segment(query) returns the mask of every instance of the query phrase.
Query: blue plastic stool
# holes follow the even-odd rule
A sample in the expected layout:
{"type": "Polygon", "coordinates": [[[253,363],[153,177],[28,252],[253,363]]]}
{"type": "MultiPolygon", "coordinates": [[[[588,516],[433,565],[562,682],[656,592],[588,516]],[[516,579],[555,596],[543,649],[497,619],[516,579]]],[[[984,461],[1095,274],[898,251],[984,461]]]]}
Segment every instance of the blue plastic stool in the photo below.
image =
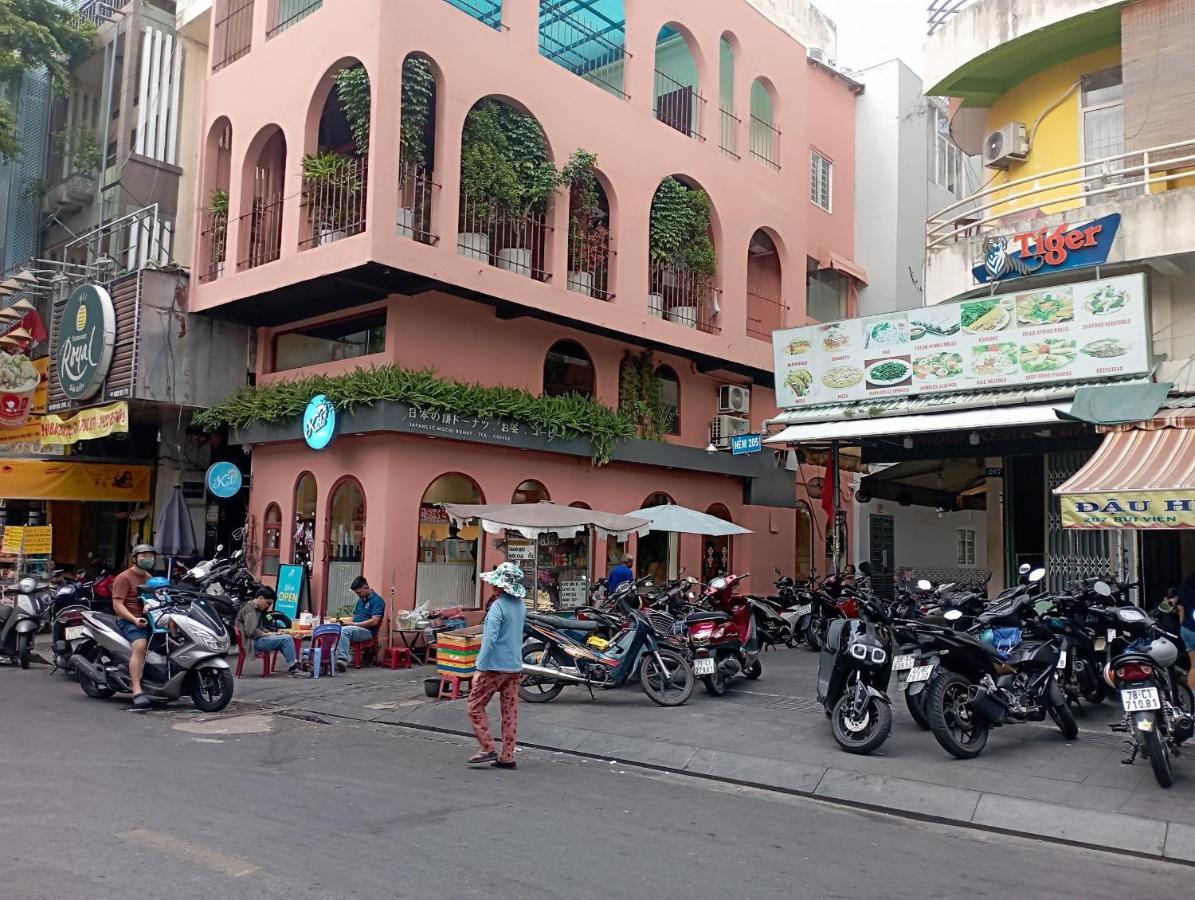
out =
{"type": "Polygon", "coordinates": [[[317,627],[312,631],[310,655],[314,678],[319,678],[324,662],[328,663],[328,677],[334,677],[336,666],[336,655],[341,635],[342,629],[339,624],[324,624],[317,627]]]}

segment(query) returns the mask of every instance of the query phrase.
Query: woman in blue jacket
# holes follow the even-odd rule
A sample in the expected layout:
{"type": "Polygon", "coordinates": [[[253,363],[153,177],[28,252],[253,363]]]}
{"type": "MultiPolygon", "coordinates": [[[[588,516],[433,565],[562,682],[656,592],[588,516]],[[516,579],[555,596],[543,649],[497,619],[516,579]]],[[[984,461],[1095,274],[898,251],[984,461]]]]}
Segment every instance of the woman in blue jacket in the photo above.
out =
{"type": "Polygon", "coordinates": [[[495,591],[485,618],[482,645],[476,664],[477,673],[473,680],[468,699],[468,712],[481,751],[468,759],[470,765],[488,764],[501,769],[516,769],[515,761],[519,691],[522,674],[522,649],[525,615],[523,573],[519,567],[508,562],[480,576],[483,581],[494,586],[495,591]],[[486,707],[495,693],[500,693],[502,751],[499,755],[490,730],[486,707]]]}

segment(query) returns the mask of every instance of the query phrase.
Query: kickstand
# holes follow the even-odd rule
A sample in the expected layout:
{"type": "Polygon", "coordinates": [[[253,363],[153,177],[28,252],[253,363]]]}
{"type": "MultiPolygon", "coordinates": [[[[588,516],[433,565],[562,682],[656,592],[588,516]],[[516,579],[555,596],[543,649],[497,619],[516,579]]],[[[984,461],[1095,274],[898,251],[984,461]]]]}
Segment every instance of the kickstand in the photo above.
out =
{"type": "Polygon", "coordinates": [[[593,692],[592,688],[592,684],[587,682],[585,686],[586,686],[589,692],[591,699],[592,700],[596,701],[596,698],[593,692]]]}
{"type": "Polygon", "coordinates": [[[1139,752],[1139,749],[1136,743],[1131,741],[1126,741],[1125,743],[1131,752],[1127,759],[1122,759],[1120,763],[1127,765],[1132,765],[1139,752]]]}

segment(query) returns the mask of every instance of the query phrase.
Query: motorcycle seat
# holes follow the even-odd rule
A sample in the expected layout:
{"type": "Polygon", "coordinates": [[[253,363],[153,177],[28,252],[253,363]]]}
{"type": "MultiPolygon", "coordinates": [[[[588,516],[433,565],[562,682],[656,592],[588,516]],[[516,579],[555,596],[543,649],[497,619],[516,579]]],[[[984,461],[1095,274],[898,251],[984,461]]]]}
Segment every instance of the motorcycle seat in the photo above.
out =
{"type": "Polygon", "coordinates": [[[721,612],[714,612],[700,612],[691,614],[685,617],[685,623],[692,624],[703,622],[720,622],[728,620],[729,616],[725,613],[721,612]]]}
{"type": "Polygon", "coordinates": [[[532,613],[527,613],[527,619],[544,626],[560,630],[581,631],[596,631],[600,624],[593,621],[564,618],[532,613]]]}
{"type": "Polygon", "coordinates": [[[102,623],[112,628],[117,628],[117,624],[119,620],[117,616],[113,614],[95,612],[93,614],[96,619],[102,623]]]}

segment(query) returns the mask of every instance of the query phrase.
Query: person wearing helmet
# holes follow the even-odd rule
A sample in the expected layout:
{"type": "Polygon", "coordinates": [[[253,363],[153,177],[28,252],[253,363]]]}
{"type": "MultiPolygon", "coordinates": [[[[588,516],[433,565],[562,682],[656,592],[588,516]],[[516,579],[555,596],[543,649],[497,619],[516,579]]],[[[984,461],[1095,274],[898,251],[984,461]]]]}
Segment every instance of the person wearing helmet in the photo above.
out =
{"type": "Polygon", "coordinates": [[[1177,596],[1171,598],[1168,591],[1167,599],[1175,602],[1180,624],[1180,636],[1187,652],[1190,662],[1190,667],[1187,674],[1187,685],[1195,692],[1195,603],[1190,596],[1192,592],[1183,590],[1188,581],[1184,581],[1183,586],[1176,592],[1177,596]]]}
{"type": "Polygon", "coordinates": [[[130,679],[133,695],[132,700],[133,708],[143,710],[150,707],[150,700],[142,691],[141,679],[144,669],[149,632],[140,590],[149,580],[157,558],[156,550],[151,545],[141,544],[133,548],[130,565],[126,570],[117,575],[112,585],[113,610],[117,618],[117,628],[130,644],[132,650],[129,662],[130,679]]]}

